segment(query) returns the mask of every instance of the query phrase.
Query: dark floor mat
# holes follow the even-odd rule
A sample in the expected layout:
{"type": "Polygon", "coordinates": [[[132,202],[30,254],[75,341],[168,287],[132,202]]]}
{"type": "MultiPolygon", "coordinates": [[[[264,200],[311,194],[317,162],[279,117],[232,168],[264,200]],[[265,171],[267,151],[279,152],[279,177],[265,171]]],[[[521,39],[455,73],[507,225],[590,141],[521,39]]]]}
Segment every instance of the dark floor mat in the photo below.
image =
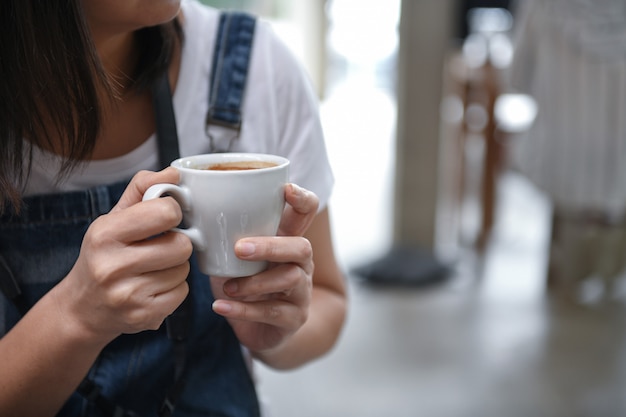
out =
{"type": "Polygon", "coordinates": [[[351,271],[363,282],[375,285],[426,286],[440,283],[446,280],[451,274],[451,268],[440,261],[429,251],[419,248],[397,247],[392,249],[381,258],[369,263],[356,267],[351,271]]]}

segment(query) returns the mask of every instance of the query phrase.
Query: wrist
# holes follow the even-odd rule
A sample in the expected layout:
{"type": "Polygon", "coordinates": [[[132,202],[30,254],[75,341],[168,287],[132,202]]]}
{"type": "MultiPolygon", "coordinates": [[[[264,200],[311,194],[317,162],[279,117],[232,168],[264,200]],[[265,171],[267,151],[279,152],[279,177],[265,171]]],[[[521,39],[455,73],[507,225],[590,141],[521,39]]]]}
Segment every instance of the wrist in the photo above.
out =
{"type": "Polygon", "coordinates": [[[86,313],[81,311],[79,307],[74,303],[67,301],[77,298],[71,296],[72,292],[68,287],[67,282],[63,280],[47,294],[51,304],[50,308],[56,312],[50,316],[56,322],[60,335],[66,339],[68,343],[75,344],[87,349],[95,349],[100,350],[119,335],[107,334],[97,330],[88,324],[85,319],[86,313]]]}
{"type": "Polygon", "coordinates": [[[289,370],[298,367],[302,363],[293,352],[291,347],[293,335],[284,340],[278,345],[271,348],[253,351],[250,352],[253,358],[263,363],[267,366],[279,370],[289,370]]]}

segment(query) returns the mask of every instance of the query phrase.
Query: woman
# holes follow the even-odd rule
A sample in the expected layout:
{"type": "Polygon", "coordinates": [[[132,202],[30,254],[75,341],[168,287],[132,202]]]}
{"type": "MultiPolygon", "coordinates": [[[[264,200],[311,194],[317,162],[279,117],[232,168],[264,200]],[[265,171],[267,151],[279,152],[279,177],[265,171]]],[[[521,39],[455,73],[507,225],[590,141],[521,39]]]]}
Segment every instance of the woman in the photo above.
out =
{"type": "Polygon", "coordinates": [[[219,13],[190,0],[71,0],[67,1],[5,0],[1,4],[0,63],[2,106],[0,113],[0,186],[5,207],[0,226],[0,342],[0,416],[105,416],[109,415],[246,416],[260,413],[242,349],[273,368],[291,369],[323,355],[334,345],[343,324],[347,304],[343,279],[333,253],[327,204],[332,183],[314,97],[297,63],[263,23],[256,24],[242,109],[243,121],[234,140],[232,130],[218,126],[204,127],[212,59],[219,13]],[[162,140],[155,109],[159,101],[152,89],[162,74],[167,74],[182,156],[223,150],[282,154],[291,160],[293,185],[285,187],[287,206],[276,238],[249,238],[235,246],[240,258],[270,261],[271,268],[259,275],[228,280],[200,275],[195,265],[189,240],[180,233],[166,233],[183,219],[179,205],[169,197],[141,203],[142,194],[151,184],[178,181],[178,172],[171,168],[159,170],[159,146],[162,140]]]}

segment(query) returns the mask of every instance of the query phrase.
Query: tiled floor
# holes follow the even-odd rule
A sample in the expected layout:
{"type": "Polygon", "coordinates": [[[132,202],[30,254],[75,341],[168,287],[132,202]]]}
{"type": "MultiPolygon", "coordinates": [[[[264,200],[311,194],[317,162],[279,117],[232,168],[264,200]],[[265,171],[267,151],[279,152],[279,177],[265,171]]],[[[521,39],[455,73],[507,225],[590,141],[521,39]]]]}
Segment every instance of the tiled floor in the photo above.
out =
{"type": "MultiPolygon", "coordinates": [[[[498,225],[484,264],[479,267],[470,255],[462,258],[454,277],[447,284],[427,289],[371,288],[348,274],[351,302],[348,322],[337,348],[324,358],[301,369],[285,373],[258,367],[260,393],[268,404],[271,417],[433,417],[578,417],[617,417],[626,415],[626,324],[624,306],[619,302],[592,305],[568,306],[552,302],[545,296],[543,282],[548,208],[545,201],[522,178],[508,174],[503,180],[498,225]]],[[[329,152],[336,170],[337,185],[331,204],[337,252],[346,270],[380,256],[389,246],[395,110],[392,97],[369,82],[356,76],[333,91],[323,103],[322,114],[328,137],[329,152]]]]}

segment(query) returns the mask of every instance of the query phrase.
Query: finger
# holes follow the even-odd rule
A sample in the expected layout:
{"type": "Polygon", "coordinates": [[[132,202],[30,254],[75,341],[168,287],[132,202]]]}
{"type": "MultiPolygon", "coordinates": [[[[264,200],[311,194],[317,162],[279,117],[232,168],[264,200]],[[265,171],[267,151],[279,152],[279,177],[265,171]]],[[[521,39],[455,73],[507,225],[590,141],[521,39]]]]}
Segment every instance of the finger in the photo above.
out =
{"type": "Polygon", "coordinates": [[[148,259],[155,270],[160,270],[189,261],[193,251],[193,246],[191,240],[185,235],[181,233],[169,232],[153,238],[136,243],[134,248],[138,256],[143,256],[148,259]]]}
{"type": "Polygon", "coordinates": [[[149,328],[152,330],[158,330],[166,316],[170,316],[183,302],[189,293],[189,286],[186,280],[180,283],[180,284],[166,292],[156,294],[153,299],[153,305],[162,313],[163,317],[160,322],[156,326],[149,328]]]}
{"type": "Polygon", "coordinates": [[[306,231],[312,222],[317,212],[319,205],[319,200],[316,194],[294,184],[288,184],[285,188],[285,199],[287,203],[281,221],[278,232],[278,236],[302,236],[306,231]]]}
{"type": "Polygon", "coordinates": [[[166,293],[175,288],[186,280],[190,267],[189,262],[185,262],[162,270],[151,270],[138,275],[128,276],[123,279],[117,280],[109,289],[106,295],[109,305],[120,308],[136,308],[152,301],[153,298],[166,293]]]}
{"type": "Polygon", "coordinates": [[[233,300],[216,300],[213,304],[213,309],[216,313],[228,318],[232,319],[266,324],[289,330],[295,330],[301,327],[307,319],[308,314],[306,309],[285,301],[275,300],[251,302],[241,302],[233,300]]]}
{"type": "Polygon", "coordinates": [[[172,232],[163,234],[151,239],[138,242],[125,249],[129,252],[130,263],[127,263],[127,268],[130,273],[144,273],[148,267],[150,271],[158,271],[167,269],[187,262],[191,256],[193,249],[192,244],[188,237],[180,233],[176,233],[172,232]]]}
{"type": "Polygon", "coordinates": [[[301,268],[294,264],[283,264],[254,276],[239,278],[233,278],[226,281],[223,286],[223,291],[228,297],[235,298],[245,298],[270,295],[273,295],[278,298],[290,299],[294,302],[298,302],[310,298],[310,293],[312,286],[312,282],[310,276],[301,268]]]}
{"type": "Polygon", "coordinates": [[[181,207],[171,196],[137,203],[123,210],[110,213],[97,219],[91,232],[94,239],[114,239],[120,242],[131,243],[152,237],[179,225],[183,217],[181,207]]]}
{"type": "MultiPolygon", "coordinates": [[[[189,290],[187,282],[187,278],[190,270],[190,265],[188,261],[181,264],[167,269],[151,272],[143,277],[150,279],[151,287],[149,293],[156,299],[167,295],[173,292],[173,295],[180,295],[181,285],[183,289],[189,290]]],[[[184,296],[180,301],[184,300],[184,296]]]]}
{"type": "Polygon", "coordinates": [[[307,238],[296,236],[283,236],[281,237],[264,237],[244,238],[237,241],[235,245],[235,252],[239,259],[260,261],[261,260],[278,263],[295,263],[299,265],[308,272],[311,272],[312,256],[313,252],[311,244],[307,238]]]}
{"type": "Polygon", "coordinates": [[[158,183],[168,183],[177,184],[179,181],[179,172],[175,168],[170,167],[158,172],[144,171],[140,171],[133,177],[116,205],[111,211],[113,212],[127,208],[141,201],[146,190],[151,186],[158,183]]]}
{"type": "MultiPolygon", "coordinates": [[[[165,290],[154,293],[143,299],[143,304],[138,308],[130,309],[126,317],[127,323],[132,327],[138,329],[146,329],[157,330],[160,326],[165,318],[173,313],[182,303],[189,294],[189,287],[187,282],[183,279],[182,281],[178,280],[173,280],[169,282],[172,284],[165,287],[159,286],[154,289],[161,288],[165,290]]],[[[163,278],[168,273],[164,271],[160,271],[159,273],[151,275],[150,279],[154,282],[163,278]]],[[[161,280],[161,284],[164,284],[168,280],[161,280]]],[[[172,271],[168,271],[172,277],[172,271]]],[[[184,270],[183,266],[179,267],[184,270]]]]}

